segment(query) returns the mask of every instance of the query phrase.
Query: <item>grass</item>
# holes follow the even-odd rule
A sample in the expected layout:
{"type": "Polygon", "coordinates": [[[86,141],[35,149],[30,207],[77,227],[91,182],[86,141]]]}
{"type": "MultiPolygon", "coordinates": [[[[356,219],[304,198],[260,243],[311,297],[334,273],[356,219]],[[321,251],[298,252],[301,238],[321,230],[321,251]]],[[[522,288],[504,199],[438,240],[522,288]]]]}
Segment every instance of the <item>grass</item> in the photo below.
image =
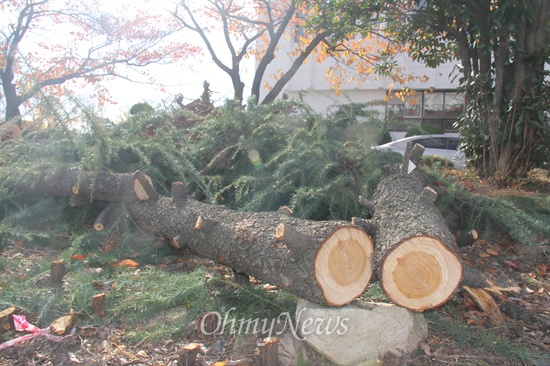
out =
{"type": "MultiPolygon", "coordinates": [[[[57,318],[68,314],[71,309],[78,313],[81,323],[97,325],[104,320],[94,318],[91,306],[91,297],[100,293],[107,293],[107,317],[116,324],[123,324],[129,328],[126,337],[131,343],[140,341],[146,338],[150,341],[171,339],[183,336],[195,319],[209,312],[217,312],[224,314],[231,308],[235,309],[230,315],[235,318],[275,318],[285,311],[293,316],[296,304],[296,298],[284,291],[268,292],[261,286],[255,287],[245,286],[234,283],[232,278],[225,278],[222,274],[199,268],[190,272],[162,269],[158,266],[146,265],[141,268],[121,267],[104,262],[102,267],[90,267],[82,261],[72,261],[69,256],[66,267],[67,271],[62,289],[50,287],[48,282],[49,268],[49,261],[31,262],[22,260],[8,265],[15,269],[10,276],[3,276],[0,296],[0,307],[14,305],[25,313],[33,323],[40,327],[45,327],[57,318]]],[[[59,255],[65,258],[70,250],[59,255]]]]}
{"type": "Polygon", "coordinates": [[[474,328],[464,325],[458,318],[456,314],[457,310],[451,305],[445,305],[444,310],[449,316],[443,316],[437,311],[426,312],[425,315],[430,324],[431,330],[435,332],[440,333],[451,338],[461,346],[471,349],[479,349],[499,357],[506,360],[512,364],[525,365],[547,365],[550,360],[550,356],[531,351],[525,346],[516,342],[513,342],[505,337],[500,327],[491,329],[481,328],[474,328]]]}

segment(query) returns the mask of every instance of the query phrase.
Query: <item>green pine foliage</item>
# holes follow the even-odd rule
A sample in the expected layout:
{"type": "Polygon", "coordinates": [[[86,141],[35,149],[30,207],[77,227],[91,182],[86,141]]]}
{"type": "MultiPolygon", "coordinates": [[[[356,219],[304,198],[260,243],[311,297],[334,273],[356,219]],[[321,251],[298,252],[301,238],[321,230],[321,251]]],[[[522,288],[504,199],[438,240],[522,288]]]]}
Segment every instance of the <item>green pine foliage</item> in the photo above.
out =
{"type": "Polygon", "coordinates": [[[489,232],[496,231],[503,232],[509,235],[515,241],[522,244],[538,247],[550,244],[550,201],[548,197],[541,198],[529,197],[508,196],[491,198],[480,196],[473,196],[462,204],[465,209],[462,210],[465,221],[469,228],[476,228],[482,231],[487,237],[489,232]]]}
{"type": "Polygon", "coordinates": [[[459,215],[461,231],[466,232],[475,228],[483,238],[489,238],[495,233],[501,233],[511,237],[517,244],[541,248],[550,246],[550,198],[546,196],[524,196],[505,195],[493,197],[469,193],[463,190],[459,182],[452,178],[441,176],[432,171],[427,173],[429,177],[427,181],[437,181],[446,187],[446,193],[439,196],[436,203],[443,214],[452,211],[459,215]]]}
{"type": "Polygon", "coordinates": [[[225,167],[204,177],[205,181],[216,201],[232,208],[251,211],[266,211],[275,210],[284,205],[291,207],[297,216],[312,219],[349,219],[353,216],[364,216],[365,212],[357,204],[357,195],[371,193],[379,178],[382,166],[396,157],[371,150],[369,145],[360,143],[346,144],[345,131],[353,122],[349,120],[338,126],[342,119],[341,114],[335,114],[337,119],[327,118],[316,114],[303,105],[293,102],[281,102],[270,105],[249,106],[247,110],[237,108],[229,103],[220,109],[219,116],[205,122],[192,131],[191,140],[195,140],[195,158],[205,166],[225,147],[234,146],[233,154],[225,167]]]}

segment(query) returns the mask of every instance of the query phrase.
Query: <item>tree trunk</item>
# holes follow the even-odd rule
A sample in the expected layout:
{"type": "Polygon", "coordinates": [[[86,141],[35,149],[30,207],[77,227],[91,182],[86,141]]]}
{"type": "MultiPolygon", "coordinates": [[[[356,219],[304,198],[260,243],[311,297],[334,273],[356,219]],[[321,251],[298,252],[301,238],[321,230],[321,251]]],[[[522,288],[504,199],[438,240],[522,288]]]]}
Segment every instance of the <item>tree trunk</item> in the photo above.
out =
{"type": "Polygon", "coordinates": [[[462,278],[462,265],[456,252],[454,239],[434,203],[437,197],[436,192],[426,186],[421,175],[416,168],[409,175],[400,171],[389,175],[382,179],[373,198],[375,209],[373,220],[376,225],[376,252],[375,261],[381,286],[389,298],[396,304],[415,311],[422,311],[440,306],[447,301],[457,288],[462,278]]]}
{"type": "Polygon", "coordinates": [[[312,221],[293,218],[274,212],[263,212],[251,213],[234,211],[221,206],[214,206],[188,198],[174,198],[162,197],[157,200],[142,201],[129,204],[129,208],[136,223],[142,228],[158,235],[163,235],[179,245],[184,245],[199,255],[230,267],[236,272],[247,274],[287,290],[303,298],[325,305],[336,306],[347,304],[360,295],[369,283],[372,273],[373,244],[371,238],[361,229],[342,221],[312,221]]]}
{"type": "MultiPolygon", "coordinates": [[[[27,184],[20,182],[7,182],[11,188],[30,193],[61,196],[75,196],[82,200],[122,201],[126,202],[136,224],[142,229],[167,238],[178,248],[186,246],[199,255],[230,267],[238,273],[250,275],[265,282],[284,288],[302,298],[326,305],[337,306],[347,304],[363,293],[370,280],[372,273],[373,243],[370,237],[359,227],[343,221],[313,221],[294,218],[277,212],[260,212],[254,213],[240,212],[194,200],[186,196],[181,183],[173,183],[172,197],[159,197],[154,190],[148,177],[139,171],[133,174],[113,174],[105,172],[88,172],[68,171],[45,176],[35,184],[27,184]]],[[[97,221],[102,224],[104,220],[100,217],[97,221]]],[[[107,215],[106,211],[99,216],[107,215]]]]}
{"type": "Polygon", "coordinates": [[[21,127],[21,114],[19,108],[22,103],[21,97],[17,93],[16,86],[13,82],[14,78],[14,74],[11,70],[7,70],[3,72],[0,69],[0,77],[6,101],[5,122],[11,121],[21,127]]]}
{"type": "Polygon", "coordinates": [[[73,202],[77,202],[97,200],[112,202],[128,202],[141,200],[145,200],[158,197],[151,184],[151,179],[143,173],[137,171],[133,174],[116,174],[105,172],[85,172],[84,171],[66,171],[49,174],[45,174],[34,182],[30,179],[14,181],[0,182],[4,185],[16,192],[45,195],[70,197],[73,202]]]}

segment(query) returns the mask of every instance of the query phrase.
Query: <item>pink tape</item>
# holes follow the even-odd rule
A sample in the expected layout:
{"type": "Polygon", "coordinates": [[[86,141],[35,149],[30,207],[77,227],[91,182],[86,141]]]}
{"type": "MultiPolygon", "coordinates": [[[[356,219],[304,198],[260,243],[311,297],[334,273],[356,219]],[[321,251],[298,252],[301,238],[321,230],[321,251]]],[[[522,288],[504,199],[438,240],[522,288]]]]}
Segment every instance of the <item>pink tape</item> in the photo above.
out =
{"type": "Polygon", "coordinates": [[[47,328],[41,329],[27,322],[25,316],[21,315],[13,315],[14,324],[17,331],[25,331],[31,333],[6,342],[0,344],[0,350],[2,350],[9,347],[33,338],[40,336],[45,336],[50,340],[56,342],[60,342],[67,337],[71,336],[75,332],[75,328],[72,329],[71,333],[66,336],[59,336],[53,335],[49,333],[49,327],[47,328]]]}

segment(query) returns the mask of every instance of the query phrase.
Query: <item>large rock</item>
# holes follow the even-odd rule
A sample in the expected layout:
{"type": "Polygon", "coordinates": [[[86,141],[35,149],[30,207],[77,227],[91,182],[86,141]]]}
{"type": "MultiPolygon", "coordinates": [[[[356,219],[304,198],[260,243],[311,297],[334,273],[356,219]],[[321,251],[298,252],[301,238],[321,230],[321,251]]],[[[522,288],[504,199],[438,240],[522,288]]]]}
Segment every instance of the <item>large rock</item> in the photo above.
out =
{"type": "Polygon", "coordinates": [[[374,304],[355,302],[349,305],[341,307],[326,307],[304,300],[299,300],[296,312],[296,322],[300,337],[309,345],[328,359],[338,365],[372,365],[379,364],[384,356],[389,353],[399,356],[412,352],[427,337],[428,329],[427,323],[423,315],[391,304],[374,304]]]}

